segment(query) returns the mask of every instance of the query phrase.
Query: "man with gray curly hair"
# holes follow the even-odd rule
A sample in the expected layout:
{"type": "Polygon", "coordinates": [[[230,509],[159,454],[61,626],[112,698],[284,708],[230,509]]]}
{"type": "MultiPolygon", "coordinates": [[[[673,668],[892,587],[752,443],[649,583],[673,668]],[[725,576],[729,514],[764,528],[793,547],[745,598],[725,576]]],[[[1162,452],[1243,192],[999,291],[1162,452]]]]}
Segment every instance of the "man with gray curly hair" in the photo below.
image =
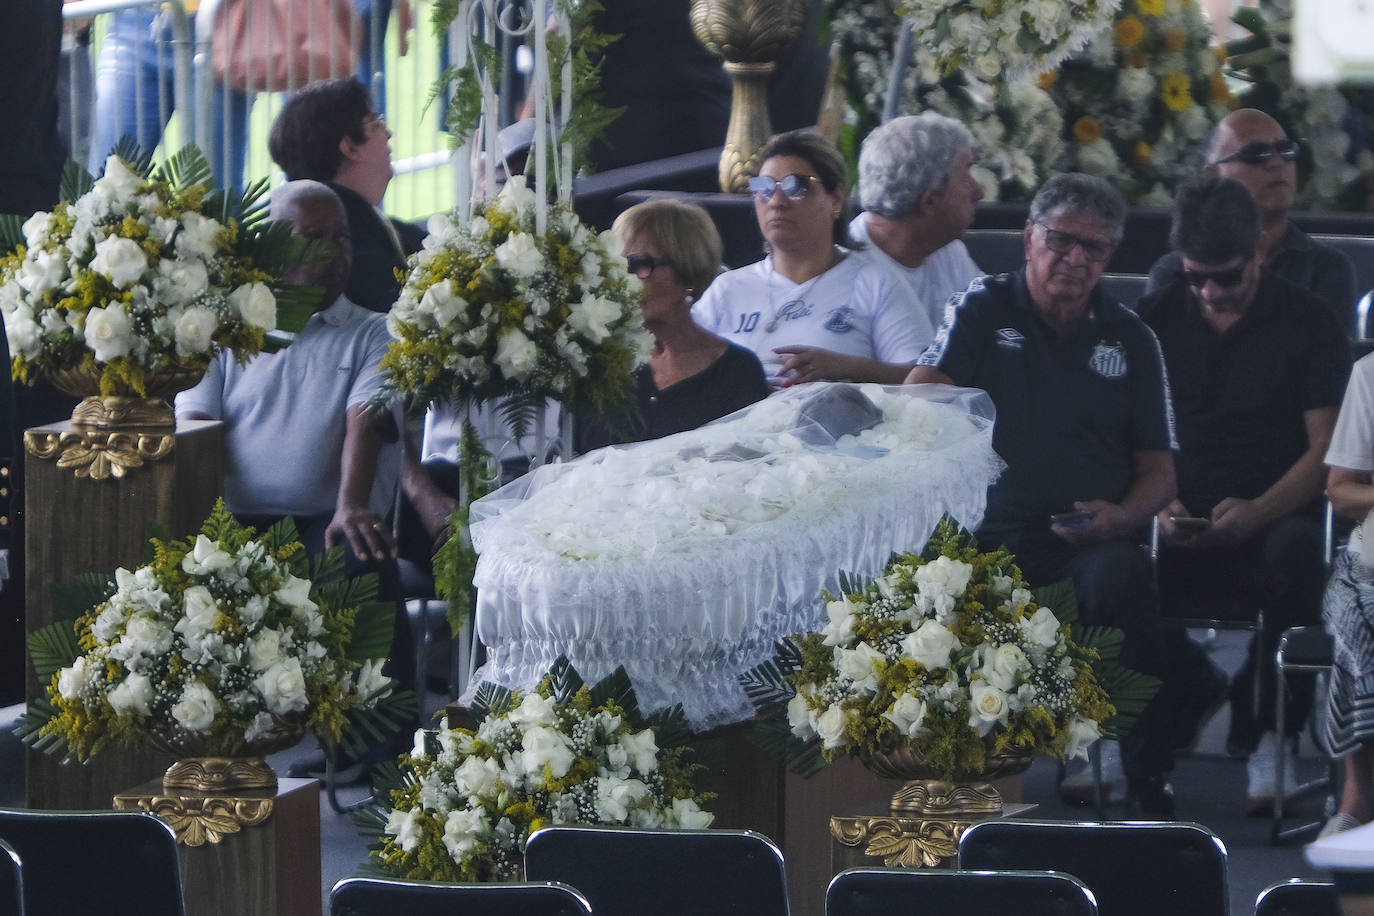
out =
{"type": "Polygon", "coordinates": [[[928,312],[934,326],[940,325],[948,299],[983,274],[959,239],[973,222],[975,205],[984,195],[972,176],[971,134],[960,122],[932,111],[898,118],[877,127],[864,139],[859,160],[859,192],[864,211],[850,223],[851,237],[869,244],[874,255],[896,267],[912,287],[917,305],[928,312]]]}

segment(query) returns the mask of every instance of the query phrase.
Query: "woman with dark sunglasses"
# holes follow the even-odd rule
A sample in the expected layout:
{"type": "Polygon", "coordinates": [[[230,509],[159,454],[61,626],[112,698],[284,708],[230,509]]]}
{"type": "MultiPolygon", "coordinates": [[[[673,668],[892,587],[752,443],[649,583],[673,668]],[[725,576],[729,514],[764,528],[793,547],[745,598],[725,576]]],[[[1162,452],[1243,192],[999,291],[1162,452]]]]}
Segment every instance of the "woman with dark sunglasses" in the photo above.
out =
{"type": "MultiPolygon", "coordinates": [[[[1220,120],[1208,143],[1206,164],[1203,170],[1206,175],[1234,179],[1246,187],[1258,205],[1261,231],[1258,252],[1263,268],[1314,294],[1335,312],[1348,333],[1354,333],[1357,296],[1354,269],[1345,254],[1308,236],[1288,219],[1297,192],[1297,162],[1301,155],[1301,143],[1288,137],[1281,125],[1267,114],[1255,109],[1240,109],[1220,120]]],[[[1151,267],[1147,293],[1173,285],[1181,276],[1182,266],[1177,253],[1169,252],[1151,267]]]]}
{"type": "Polygon", "coordinates": [[[710,285],[719,272],[723,244],[708,214],[701,207],[668,198],[640,203],[622,213],[611,228],[623,242],[628,269],[643,283],[642,313],[645,325],[656,341],[650,361],[635,372],[642,426],[635,429],[612,429],[613,425],[589,418],[578,426],[577,447],[580,452],[610,444],[658,438],[698,427],[766,397],[769,392],[758,358],[751,352],[700,328],[692,319],[693,298],[710,285]]]}
{"type": "Polygon", "coordinates": [[[831,143],[811,133],[796,131],[775,136],[761,151],[759,174],[748,183],[768,254],[763,261],[726,273],[715,282],[692,310],[697,320],[705,328],[751,350],[759,357],[772,385],[787,386],[816,380],[845,380],[899,384],[935,332],[928,314],[916,306],[905,280],[850,239],[844,162],[831,143]]]}

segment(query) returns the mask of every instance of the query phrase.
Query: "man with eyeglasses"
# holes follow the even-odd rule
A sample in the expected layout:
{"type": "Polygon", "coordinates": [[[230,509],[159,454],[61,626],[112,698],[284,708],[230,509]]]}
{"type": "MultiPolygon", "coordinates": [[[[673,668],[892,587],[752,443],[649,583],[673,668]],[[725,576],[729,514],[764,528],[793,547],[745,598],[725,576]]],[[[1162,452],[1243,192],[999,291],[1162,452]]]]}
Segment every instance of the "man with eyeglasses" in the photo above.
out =
{"type": "Polygon", "coordinates": [[[849,223],[851,238],[869,244],[871,253],[899,271],[911,286],[917,307],[929,314],[932,326],[939,326],[948,299],[984,273],[972,259],[960,238],[973,222],[976,204],[984,195],[972,175],[972,138],[966,126],[951,118],[930,112],[896,118],[873,130],[863,141],[859,162],[859,191],[864,210],[849,223]]]}
{"type": "MultiPolygon", "coordinates": [[[[1336,316],[1310,293],[1263,267],[1260,214],[1254,196],[1237,181],[1213,176],[1179,190],[1170,238],[1182,269],[1180,279],[1142,299],[1138,311],[1159,338],[1174,397],[1179,444],[1176,463],[1180,494],[1158,514],[1163,545],[1158,566],[1161,600],[1174,617],[1234,615],[1248,620],[1261,608],[1265,617],[1262,638],[1232,682],[1229,752],[1249,759],[1246,813],[1268,815],[1277,791],[1287,796],[1295,789],[1293,747],[1288,744],[1284,787],[1275,786],[1275,761],[1282,742],[1274,733],[1273,659],[1279,636],[1286,627],[1318,622],[1325,574],[1321,498],[1326,478],[1324,461],[1350,368],[1350,349],[1336,316]]],[[[1311,704],[1311,687],[1294,685],[1285,721],[1298,734],[1311,704]]],[[[1177,647],[1176,666],[1196,671],[1209,664],[1200,649],[1187,643],[1177,647]]]]}
{"type": "MultiPolygon", "coordinates": [[[[1236,179],[1252,193],[1258,207],[1260,236],[1256,247],[1261,266],[1312,293],[1331,308],[1348,334],[1355,335],[1357,293],[1354,269],[1344,253],[1307,235],[1288,219],[1297,191],[1297,161],[1302,149],[1272,117],[1256,109],[1243,109],[1230,113],[1218,123],[1209,140],[1203,175],[1236,179]]],[[[1177,251],[1162,256],[1151,268],[1147,293],[1173,285],[1183,271],[1177,251]]]]}
{"type": "Polygon", "coordinates": [[[395,272],[406,269],[406,257],[420,249],[426,233],[421,227],[387,217],[380,208],[393,173],[389,141],[392,135],[382,116],[376,113],[368,89],[352,78],[317,81],[305,87],[290,97],[274,122],[269,137],[270,154],[290,180],[314,180],[330,185],[346,209],[353,252],[353,266],[346,291],[352,302],[375,312],[388,312],[401,291],[395,272]]]}
{"type": "MultiPolygon", "coordinates": [[[[1123,230],[1126,208],[1120,194],[1103,179],[1080,174],[1060,174],[1049,180],[1032,201],[1024,232],[1026,265],[1021,272],[977,279],[951,302],[940,330],[907,379],[908,383],[938,382],[985,389],[996,407],[993,447],[1008,464],[1001,478],[989,489],[987,510],[977,535],[986,546],[1007,545],[1033,586],[1073,579],[1083,621],[1124,630],[1123,662],[1135,669],[1167,680],[1167,659],[1152,572],[1139,540],[1155,514],[1175,496],[1171,409],[1156,338],[1140,319],[1097,286],[1123,230]]],[[[1166,775],[1173,763],[1169,700],[1162,695],[1149,705],[1120,748],[1130,792],[1140,812],[1153,817],[1170,817],[1174,806],[1166,775]]]]}

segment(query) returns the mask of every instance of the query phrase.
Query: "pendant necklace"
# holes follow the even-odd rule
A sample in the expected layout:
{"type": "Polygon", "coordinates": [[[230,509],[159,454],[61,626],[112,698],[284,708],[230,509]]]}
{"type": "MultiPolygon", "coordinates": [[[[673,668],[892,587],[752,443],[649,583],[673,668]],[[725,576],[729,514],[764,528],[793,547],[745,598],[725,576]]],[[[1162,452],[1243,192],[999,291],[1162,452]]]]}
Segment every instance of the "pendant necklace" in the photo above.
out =
{"type": "Polygon", "coordinates": [[[810,290],[825,274],[839,262],[841,257],[837,252],[831,264],[824,270],[806,282],[796,293],[793,297],[787,300],[780,305],[775,304],[774,289],[774,262],[771,254],[768,259],[768,286],[769,304],[772,311],[772,317],[765,327],[765,332],[770,334],[776,332],[779,326],[781,314],[795,304],[803,302],[805,296],[810,290]]]}

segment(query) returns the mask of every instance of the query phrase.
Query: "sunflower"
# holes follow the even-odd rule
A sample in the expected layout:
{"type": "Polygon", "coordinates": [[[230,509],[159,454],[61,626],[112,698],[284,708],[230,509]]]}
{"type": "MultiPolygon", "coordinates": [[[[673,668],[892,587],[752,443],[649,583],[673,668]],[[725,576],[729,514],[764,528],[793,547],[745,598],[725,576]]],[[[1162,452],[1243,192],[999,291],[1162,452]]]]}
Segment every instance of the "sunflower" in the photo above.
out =
{"type": "Polygon", "coordinates": [[[1140,168],[1146,168],[1151,164],[1153,156],[1153,149],[1149,144],[1143,141],[1140,141],[1135,144],[1132,154],[1133,161],[1136,166],[1140,168]]]}
{"type": "Polygon", "coordinates": [[[1101,125],[1096,119],[1090,116],[1082,116],[1075,122],[1072,129],[1075,139],[1082,144],[1088,144],[1099,140],[1102,135],[1101,125]]]}
{"type": "Polygon", "coordinates": [[[1039,89],[1048,91],[1058,80],[1059,72],[1058,68],[1054,68],[1039,75],[1036,79],[1036,84],[1039,89]]]}
{"type": "Polygon", "coordinates": [[[1185,48],[1187,43],[1187,33],[1185,29],[1176,27],[1163,30],[1163,36],[1164,42],[1169,51],[1176,53],[1182,52],[1185,48]]]}
{"type": "Polygon", "coordinates": [[[1139,18],[1133,15],[1127,15],[1118,22],[1115,28],[1115,43],[1120,47],[1129,48],[1137,46],[1145,35],[1145,29],[1139,18]]]}
{"type": "Polygon", "coordinates": [[[1137,7],[1140,13],[1147,16],[1160,16],[1164,14],[1165,10],[1165,5],[1164,0],[1138,0],[1137,7]]]}
{"type": "Polygon", "coordinates": [[[1162,80],[1160,94],[1166,106],[1173,112],[1181,112],[1186,110],[1194,104],[1191,92],[1191,86],[1190,81],[1186,75],[1178,73],[1171,73],[1162,80]]]}

